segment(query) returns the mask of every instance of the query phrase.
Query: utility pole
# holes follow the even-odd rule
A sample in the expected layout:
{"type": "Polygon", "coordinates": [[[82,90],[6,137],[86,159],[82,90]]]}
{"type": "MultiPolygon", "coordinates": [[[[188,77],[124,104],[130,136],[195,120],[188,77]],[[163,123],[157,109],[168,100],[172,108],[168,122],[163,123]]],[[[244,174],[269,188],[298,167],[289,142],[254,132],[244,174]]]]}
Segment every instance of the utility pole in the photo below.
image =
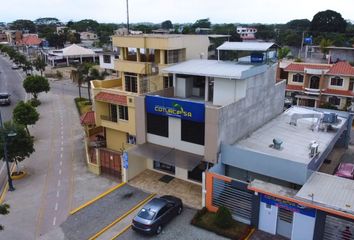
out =
{"type": "Polygon", "coordinates": [[[128,36],[129,34],[129,9],[128,0],[126,0],[127,15],[127,26],[128,36]]]}
{"type": "Polygon", "coordinates": [[[302,34],[302,39],[300,49],[298,54],[298,58],[301,58],[301,55],[303,47],[304,41],[304,37],[305,31],[303,31],[302,34]]]}

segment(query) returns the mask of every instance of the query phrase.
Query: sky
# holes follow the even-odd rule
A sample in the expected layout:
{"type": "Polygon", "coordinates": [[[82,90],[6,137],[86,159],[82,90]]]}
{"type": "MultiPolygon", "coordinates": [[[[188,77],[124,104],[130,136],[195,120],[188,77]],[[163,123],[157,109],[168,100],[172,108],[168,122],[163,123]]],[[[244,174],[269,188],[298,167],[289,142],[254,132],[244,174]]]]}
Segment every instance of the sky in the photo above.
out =
{"type": "MultiPolygon", "coordinates": [[[[174,23],[192,23],[199,19],[205,18],[209,18],[212,23],[285,23],[294,19],[301,19],[305,18],[312,20],[313,16],[318,12],[330,9],[341,13],[344,19],[354,20],[354,0],[348,0],[248,0],[244,1],[238,0],[129,0],[129,14],[131,23],[144,22],[160,23],[165,20],[170,20],[174,23]]],[[[4,0],[0,5],[0,22],[11,22],[17,19],[25,19],[34,20],[41,17],[55,17],[64,22],[71,20],[93,19],[99,22],[106,22],[119,23],[126,22],[126,0],[18,0],[4,0]]]]}

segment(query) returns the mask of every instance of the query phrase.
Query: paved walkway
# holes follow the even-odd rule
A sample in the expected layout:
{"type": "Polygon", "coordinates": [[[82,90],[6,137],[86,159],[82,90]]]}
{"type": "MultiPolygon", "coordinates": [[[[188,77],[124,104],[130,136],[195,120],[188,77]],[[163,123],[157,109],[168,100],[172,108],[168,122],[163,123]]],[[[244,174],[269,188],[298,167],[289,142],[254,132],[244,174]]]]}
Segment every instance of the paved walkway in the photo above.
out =
{"type": "Polygon", "coordinates": [[[175,178],[168,183],[165,183],[158,180],[164,175],[160,173],[150,170],[146,170],[131,180],[130,179],[129,184],[136,187],[152,193],[155,193],[159,195],[173,195],[182,199],[184,204],[193,208],[200,209],[202,204],[202,189],[201,185],[195,184],[175,178]]]}

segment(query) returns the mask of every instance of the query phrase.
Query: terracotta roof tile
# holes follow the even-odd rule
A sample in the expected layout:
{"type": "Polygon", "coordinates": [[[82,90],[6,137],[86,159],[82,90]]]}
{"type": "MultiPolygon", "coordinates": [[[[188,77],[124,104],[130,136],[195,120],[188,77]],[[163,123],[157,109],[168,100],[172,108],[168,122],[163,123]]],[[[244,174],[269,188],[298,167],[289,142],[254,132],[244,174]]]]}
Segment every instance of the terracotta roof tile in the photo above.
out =
{"type": "Polygon", "coordinates": [[[350,76],[354,76],[354,69],[349,63],[344,61],[340,61],[333,65],[330,69],[326,74],[329,75],[341,75],[350,76]]]}
{"type": "Polygon", "coordinates": [[[34,35],[30,35],[28,36],[24,36],[21,40],[17,41],[16,45],[28,45],[26,46],[35,45],[39,45],[42,41],[41,39],[34,35]]]}
{"type": "Polygon", "coordinates": [[[321,92],[324,94],[335,95],[340,95],[344,96],[353,97],[354,95],[353,91],[347,90],[337,90],[331,89],[327,89],[321,92]]]}
{"type": "Polygon", "coordinates": [[[305,67],[306,68],[313,69],[328,69],[332,66],[331,65],[317,64],[297,63],[290,63],[284,70],[284,71],[293,72],[304,72],[305,67]]]}
{"type": "Polygon", "coordinates": [[[85,113],[80,117],[80,123],[83,125],[94,125],[95,123],[95,115],[94,111],[90,111],[85,113]]]}
{"type": "Polygon", "coordinates": [[[295,91],[302,91],[303,90],[303,86],[293,85],[288,84],[286,87],[286,90],[295,91]]]}
{"type": "Polygon", "coordinates": [[[127,105],[127,97],[124,95],[115,94],[104,92],[99,92],[95,97],[96,100],[110,103],[122,105],[127,105]]]}

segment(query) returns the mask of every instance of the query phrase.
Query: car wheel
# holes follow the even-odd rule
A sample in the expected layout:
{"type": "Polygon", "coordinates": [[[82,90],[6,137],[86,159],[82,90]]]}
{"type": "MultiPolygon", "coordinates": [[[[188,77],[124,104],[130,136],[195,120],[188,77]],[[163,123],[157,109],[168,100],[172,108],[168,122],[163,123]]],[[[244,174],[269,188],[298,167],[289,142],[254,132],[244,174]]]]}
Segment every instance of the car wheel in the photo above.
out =
{"type": "Polygon", "coordinates": [[[156,233],[157,235],[161,233],[162,231],[162,227],[163,226],[159,225],[156,230],[156,233]]]}
{"type": "Polygon", "coordinates": [[[180,215],[181,214],[183,209],[181,205],[178,209],[177,214],[180,215]]]}

